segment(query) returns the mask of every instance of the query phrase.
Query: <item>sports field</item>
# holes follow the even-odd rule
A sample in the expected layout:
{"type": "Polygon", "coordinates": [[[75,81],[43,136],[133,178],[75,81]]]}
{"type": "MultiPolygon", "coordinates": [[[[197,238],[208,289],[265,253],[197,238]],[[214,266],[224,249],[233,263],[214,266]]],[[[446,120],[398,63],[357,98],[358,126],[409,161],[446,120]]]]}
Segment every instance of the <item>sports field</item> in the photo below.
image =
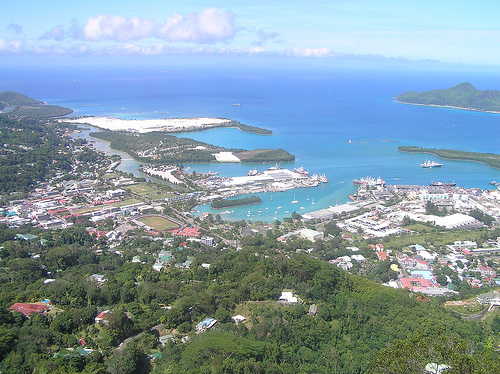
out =
{"type": "Polygon", "coordinates": [[[145,217],[139,218],[137,220],[158,231],[162,231],[179,228],[179,225],[162,216],[149,216],[145,217]]]}
{"type": "Polygon", "coordinates": [[[148,195],[157,194],[158,190],[157,189],[146,184],[138,183],[140,184],[131,185],[126,187],[126,188],[131,190],[131,192],[140,196],[144,196],[148,195]]]}

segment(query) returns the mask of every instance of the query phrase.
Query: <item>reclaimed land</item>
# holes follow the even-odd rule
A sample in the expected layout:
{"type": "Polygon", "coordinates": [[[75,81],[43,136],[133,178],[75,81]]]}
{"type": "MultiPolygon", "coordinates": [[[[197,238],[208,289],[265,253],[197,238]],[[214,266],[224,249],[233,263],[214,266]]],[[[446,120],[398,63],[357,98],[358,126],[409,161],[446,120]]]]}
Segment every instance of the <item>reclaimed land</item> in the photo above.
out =
{"type": "Polygon", "coordinates": [[[19,93],[11,91],[0,92],[0,115],[5,116],[9,116],[33,118],[41,119],[63,117],[73,112],[72,109],[54,105],[49,105],[45,103],[28,97],[19,93]]]}
{"type": "Polygon", "coordinates": [[[456,150],[442,149],[428,148],[424,148],[413,146],[399,146],[398,150],[402,152],[413,153],[425,153],[432,154],[443,159],[447,159],[469,161],[479,162],[484,163],[492,167],[496,168],[500,168],[500,155],[492,153],[485,153],[469,152],[456,150]]]}
{"type": "Polygon", "coordinates": [[[187,138],[179,138],[164,132],[133,133],[122,131],[106,131],[91,133],[90,136],[105,140],[110,142],[110,147],[117,150],[123,151],[129,154],[136,160],[141,162],[159,164],[172,164],[206,162],[216,162],[216,158],[214,154],[222,152],[232,152],[243,162],[290,162],[295,160],[295,156],[282,149],[271,149],[248,151],[241,149],[228,149],[221,147],[187,138]]]}
{"type": "Polygon", "coordinates": [[[477,89],[468,81],[447,89],[440,89],[422,92],[418,92],[408,91],[396,96],[395,99],[399,102],[417,105],[433,106],[450,107],[460,109],[500,113],[500,91],[494,90],[487,90],[481,91],[477,89]]]}
{"type": "Polygon", "coordinates": [[[227,200],[217,200],[212,202],[210,206],[213,209],[222,209],[242,206],[259,204],[262,202],[260,198],[256,196],[253,196],[249,197],[237,199],[227,200]]]}

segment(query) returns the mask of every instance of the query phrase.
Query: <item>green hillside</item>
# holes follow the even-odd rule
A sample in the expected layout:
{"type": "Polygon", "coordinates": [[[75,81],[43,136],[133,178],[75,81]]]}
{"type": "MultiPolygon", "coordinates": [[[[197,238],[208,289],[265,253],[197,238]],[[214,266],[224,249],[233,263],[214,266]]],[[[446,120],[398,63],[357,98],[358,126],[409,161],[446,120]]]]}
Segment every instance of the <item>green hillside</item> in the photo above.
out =
{"type": "Polygon", "coordinates": [[[500,111],[500,91],[492,90],[479,91],[470,82],[465,82],[448,89],[440,89],[422,92],[415,92],[409,91],[396,96],[395,99],[400,102],[410,104],[427,105],[444,106],[448,106],[471,110],[484,111],[500,111]]]}
{"type": "Polygon", "coordinates": [[[9,116],[33,118],[40,118],[38,119],[60,117],[73,113],[72,109],[54,105],[47,105],[46,103],[30,98],[25,95],[11,91],[0,92],[0,115],[5,116],[9,116]]]}
{"type": "Polygon", "coordinates": [[[0,92],[0,111],[6,107],[11,106],[23,106],[40,105],[45,103],[28,97],[22,94],[16,92],[10,91],[0,92]]]}

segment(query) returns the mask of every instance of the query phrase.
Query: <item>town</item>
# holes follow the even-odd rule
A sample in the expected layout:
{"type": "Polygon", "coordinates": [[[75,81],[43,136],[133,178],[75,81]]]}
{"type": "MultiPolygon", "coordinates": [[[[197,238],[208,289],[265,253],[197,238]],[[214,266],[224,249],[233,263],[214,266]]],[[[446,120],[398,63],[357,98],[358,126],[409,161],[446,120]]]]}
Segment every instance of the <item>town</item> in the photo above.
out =
{"type": "MultiPolygon", "coordinates": [[[[39,285],[53,291],[68,281],[66,271],[79,255],[91,256],[100,267],[83,276],[88,305],[98,305],[96,315],[89,315],[87,319],[96,329],[82,335],[77,344],[54,352],[55,357],[87,357],[97,350],[101,353],[117,344],[123,350],[149,337],[149,360],[154,363],[171,344],[187,344],[196,336],[228,323],[249,328],[256,322],[257,304],[273,298],[272,305],[304,308],[312,318],[321,310],[305,288],[276,286],[270,292],[261,286],[249,291],[248,296],[231,296],[231,302],[220,302],[218,308],[195,306],[201,300],[180,306],[173,295],[156,298],[148,303],[149,322],[141,322],[136,317],[144,313],[132,300],[152,292],[141,288],[145,279],[170,279],[170,285],[196,284],[223,271],[220,255],[236,253],[257,258],[264,264],[279,258],[288,262],[300,257],[307,261],[319,261],[331,271],[341,271],[377,282],[388,288],[404,289],[426,298],[443,298],[456,313],[473,318],[479,313],[494,313],[494,307],[500,304],[500,296],[494,289],[500,282],[497,275],[500,246],[500,191],[471,189],[448,186],[388,185],[384,183],[360,185],[351,202],[302,214],[295,212],[281,221],[269,222],[224,220],[221,214],[205,213],[195,217],[191,212],[198,205],[243,194],[275,192],[295,188],[308,188],[327,181],[325,176],[308,176],[300,169],[292,171],[275,166],[262,173],[251,172],[245,177],[221,178],[214,173],[204,174],[190,173],[175,164],[143,168],[152,179],[138,178],[118,170],[120,159],[95,150],[92,142],[67,140],[73,128],[57,133],[66,140],[56,154],[69,158],[70,163],[59,169],[57,159],[47,180],[35,182],[27,192],[9,191],[0,210],[3,237],[2,258],[13,260],[15,251],[21,250],[37,269],[39,285]],[[138,272],[115,297],[108,287],[117,287],[116,263],[138,272]],[[113,330],[115,335],[103,344],[105,332],[113,330]],[[103,300],[92,299],[92,294],[102,294],[103,300]],[[86,250],[79,254],[76,243],[86,250]],[[126,328],[133,320],[136,328],[126,328]],[[93,339],[102,343],[89,344],[93,339]]],[[[58,320],[65,312],[66,299],[52,300],[54,293],[42,290],[36,293],[45,296],[38,300],[17,298],[7,307],[30,319],[35,315],[46,315],[58,320]]],[[[29,146],[4,143],[3,153],[30,151],[29,146]]]]}

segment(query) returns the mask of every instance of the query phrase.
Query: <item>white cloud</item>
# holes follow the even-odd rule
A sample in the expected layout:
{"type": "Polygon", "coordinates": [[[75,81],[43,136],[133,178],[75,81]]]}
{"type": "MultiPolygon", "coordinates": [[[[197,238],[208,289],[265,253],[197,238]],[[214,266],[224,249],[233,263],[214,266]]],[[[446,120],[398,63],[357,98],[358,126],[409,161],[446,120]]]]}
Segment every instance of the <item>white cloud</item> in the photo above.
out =
{"type": "Polygon", "coordinates": [[[176,14],[172,17],[167,18],[164,24],[158,29],[158,37],[167,41],[176,42],[187,42],[212,44],[220,41],[224,41],[232,38],[236,35],[235,16],[232,12],[228,12],[221,10],[216,7],[212,7],[203,10],[199,13],[192,13],[185,16],[176,14]]]}
{"type": "MultiPolygon", "coordinates": [[[[152,19],[137,17],[130,18],[114,15],[103,15],[89,17],[84,26],[80,29],[74,21],[70,33],[77,39],[88,41],[95,41],[110,40],[120,42],[126,42],[149,38],[157,38],[171,42],[187,42],[205,44],[211,44],[233,38],[236,33],[235,16],[232,12],[220,10],[216,6],[202,10],[198,13],[191,13],[187,15],[176,14],[167,18],[163,24],[159,25],[152,19]]],[[[46,37],[61,35],[56,33],[59,29],[55,28],[46,33],[46,37]]]]}
{"type": "Polygon", "coordinates": [[[266,48],[259,46],[258,47],[254,47],[249,50],[250,54],[253,54],[262,53],[266,52],[266,48]]]}
{"type": "Polygon", "coordinates": [[[324,47],[326,48],[294,48],[290,50],[287,51],[287,55],[288,54],[298,57],[328,57],[332,56],[332,51],[328,48],[324,47]]]}
{"type": "Polygon", "coordinates": [[[1,39],[0,37],[0,53],[4,54],[5,53],[17,53],[21,52],[23,46],[23,42],[19,40],[11,40],[1,39]]]}
{"type": "Polygon", "coordinates": [[[137,17],[128,18],[114,15],[101,15],[98,17],[90,17],[81,30],[81,36],[84,40],[88,41],[111,40],[121,42],[133,40],[137,40],[151,36],[156,26],[155,20],[137,17]]]}
{"type": "Polygon", "coordinates": [[[105,48],[102,52],[102,54],[111,55],[130,55],[149,56],[166,54],[172,51],[169,47],[163,44],[159,44],[151,46],[142,46],[130,43],[125,45],[117,46],[112,46],[105,48]]]}
{"type": "Polygon", "coordinates": [[[52,40],[61,41],[65,38],[65,33],[64,29],[62,25],[59,25],[54,27],[50,30],[40,37],[40,39],[45,40],[52,40]]]}

